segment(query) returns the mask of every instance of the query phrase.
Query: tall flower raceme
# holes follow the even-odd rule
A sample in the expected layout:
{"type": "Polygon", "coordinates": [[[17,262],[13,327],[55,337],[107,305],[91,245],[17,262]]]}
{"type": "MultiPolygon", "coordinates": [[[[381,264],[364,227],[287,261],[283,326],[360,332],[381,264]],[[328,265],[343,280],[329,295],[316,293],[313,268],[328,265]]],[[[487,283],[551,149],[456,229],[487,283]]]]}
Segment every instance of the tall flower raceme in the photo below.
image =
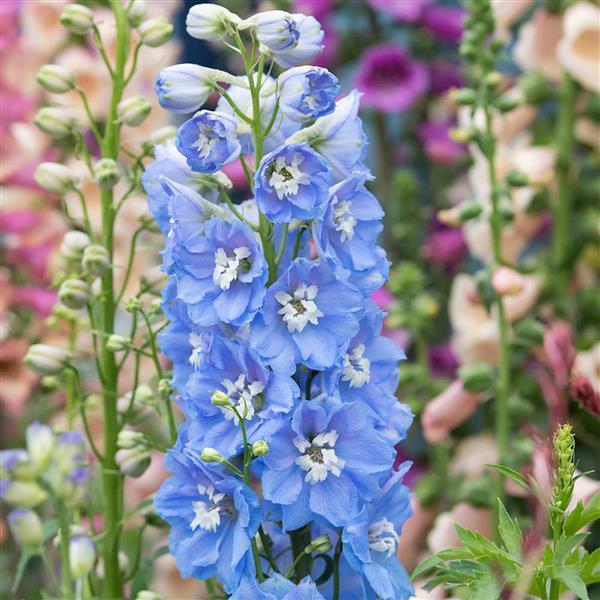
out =
{"type": "Polygon", "coordinates": [[[187,33],[200,39],[224,41],[243,61],[244,73],[236,76],[190,64],[167,67],[157,77],[156,90],[162,106],[179,113],[196,113],[181,125],[174,143],[156,147],[157,159],[143,177],[153,215],[165,238],[163,269],[170,276],[163,294],[163,308],[171,322],[160,335],[160,348],[173,361],[173,381],[186,419],[165,462],[172,474],[154,498],[158,514],[171,525],[170,546],[182,575],[210,580],[209,590],[220,587],[233,598],[345,598],[357,593],[389,599],[407,598],[413,593],[409,578],[395,555],[403,523],[410,515],[408,491],[402,480],[407,464],[394,472],[394,445],[402,440],[411,421],[411,412],[394,397],[401,350],[381,334],[383,314],[368,297],[386,280],[388,265],[384,251],[376,245],[384,212],[365,184],[372,178],[365,166],[366,138],[357,114],[360,95],[355,91],[340,99],[338,79],[324,68],[300,65],[316,57],[322,49],[323,32],[314,17],[269,10],[244,20],[222,7],[199,3],[187,15],[187,33]],[[221,169],[237,158],[242,162],[253,197],[234,205],[221,169]],[[202,107],[213,91],[221,96],[214,111],[202,107]]]}

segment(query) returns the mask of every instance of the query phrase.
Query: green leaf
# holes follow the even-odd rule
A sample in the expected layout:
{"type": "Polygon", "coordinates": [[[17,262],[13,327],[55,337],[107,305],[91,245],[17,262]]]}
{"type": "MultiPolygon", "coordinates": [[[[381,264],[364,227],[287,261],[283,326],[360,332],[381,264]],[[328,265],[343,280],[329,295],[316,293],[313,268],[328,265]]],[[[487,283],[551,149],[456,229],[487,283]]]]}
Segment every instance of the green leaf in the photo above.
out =
{"type": "Polygon", "coordinates": [[[587,555],[583,558],[579,574],[583,581],[587,584],[600,583],[600,548],[596,548],[591,554],[587,555]]]}
{"type": "Polygon", "coordinates": [[[519,485],[525,489],[525,490],[530,491],[530,487],[523,475],[517,471],[509,467],[503,465],[493,464],[486,464],[486,466],[491,467],[498,471],[503,475],[512,479],[519,485]]]}
{"type": "Polygon", "coordinates": [[[28,550],[23,550],[19,558],[16,568],[16,573],[12,588],[12,592],[14,595],[18,588],[25,571],[27,565],[30,559],[34,556],[36,556],[36,553],[28,550]]]}
{"type": "Polygon", "coordinates": [[[555,546],[554,553],[554,562],[558,565],[560,565],[574,549],[588,537],[589,533],[581,533],[570,536],[563,536],[560,538],[555,546]]]}
{"type": "Polygon", "coordinates": [[[600,520],[600,491],[598,491],[584,508],[581,502],[579,502],[576,507],[565,520],[564,530],[567,535],[571,535],[597,520],[600,520]]]}
{"type": "Polygon", "coordinates": [[[470,598],[479,598],[489,600],[500,598],[500,592],[498,584],[493,573],[489,571],[486,573],[481,575],[474,580],[472,585],[468,587],[471,591],[470,598]]]}
{"type": "Polygon", "coordinates": [[[563,583],[582,600],[589,600],[589,598],[585,584],[579,575],[576,567],[570,566],[560,566],[555,571],[556,577],[563,583]]]}
{"type": "Polygon", "coordinates": [[[522,535],[518,523],[509,516],[504,505],[500,499],[498,499],[499,532],[501,537],[508,552],[515,560],[520,561],[522,554],[522,535]]]}
{"type": "Polygon", "coordinates": [[[51,538],[57,534],[59,527],[58,519],[50,519],[45,521],[44,520],[42,531],[42,538],[44,544],[51,538]]]}
{"type": "Polygon", "coordinates": [[[438,554],[434,554],[423,561],[415,568],[411,577],[413,580],[424,572],[428,571],[443,562],[443,558],[440,558],[438,554]]]}

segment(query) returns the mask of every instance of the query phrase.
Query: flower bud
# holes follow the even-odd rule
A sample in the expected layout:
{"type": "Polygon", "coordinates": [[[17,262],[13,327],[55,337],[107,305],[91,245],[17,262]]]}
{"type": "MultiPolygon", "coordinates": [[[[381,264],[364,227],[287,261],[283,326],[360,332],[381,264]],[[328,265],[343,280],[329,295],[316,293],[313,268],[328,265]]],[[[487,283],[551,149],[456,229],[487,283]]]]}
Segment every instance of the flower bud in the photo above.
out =
{"type": "Polygon", "coordinates": [[[48,64],[41,67],[36,77],[36,81],[47,91],[60,94],[65,93],[73,89],[75,85],[74,76],[70,70],[60,65],[48,64]]]}
{"type": "Polygon", "coordinates": [[[62,388],[63,384],[59,377],[52,375],[49,375],[42,377],[41,382],[42,388],[43,386],[44,391],[49,392],[53,392],[57,391],[62,388]]]}
{"type": "Polygon", "coordinates": [[[131,339],[125,337],[117,334],[111,334],[106,343],[106,349],[111,352],[119,352],[128,349],[131,345],[131,339]]]}
{"type": "Polygon", "coordinates": [[[69,563],[71,572],[74,578],[78,578],[85,577],[93,568],[96,557],[96,552],[94,543],[91,537],[86,535],[74,535],[69,542],[69,563]]]}
{"type": "Polygon", "coordinates": [[[154,131],[150,134],[148,138],[148,142],[152,147],[158,144],[162,144],[170,140],[175,139],[177,132],[177,128],[174,126],[165,126],[154,131]]]}
{"type": "Polygon", "coordinates": [[[38,515],[33,511],[26,509],[17,509],[10,512],[7,517],[8,525],[12,535],[18,545],[22,547],[39,547],[43,540],[43,530],[41,521],[38,515]]]}
{"type": "Polygon", "coordinates": [[[269,451],[269,446],[267,442],[263,440],[260,440],[253,443],[252,448],[252,452],[254,457],[261,457],[266,455],[269,451]]]}
{"type": "Polygon", "coordinates": [[[186,28],[189,35],[193,38],[210,41],[219,41],[223,35],[234,29],[241,20],[239,16],[231,12],[224,7],[211,3],[200,3],[191,7],[186,18],[186,28]]]}
{"type": "Polygon", "coordinates": [[[145,435],[141,432],[128,429],[124,429],[119,432],[117,440],[117,444],[120,449],[131,449],[137,446],[141,446],[145,445],[146,439],[145,435]]]}
{"type": "Polygon", "coordinates": [[[456,142],[465,144],[471,142],[476,138],[478,134],[476,130],[472,128],[454,128],[449,131],[449,136],[452,140],[456,142]]]}
{"type": "Polygon", "coordinates": [[[485,76],[485,83],[487,87],[493,88],[497,88],[503,81],[501,73],[497,71],[492,71],[485,76]]]}
{"type": "Polygon", "coordinates": [[[155,18],[149,19],[141,23],[138,29],[143,44],[150,47],[158,47],[168,42],[172,35],[173,31],[173,26],[166,19],[159,17],[155,18]]]}
{"type": "Polygon", "coordinates": [[[492,277],[492,286],[498,295],[503,296],[513,296],[518,294],[523,290],[524,284],[523,276],[515,270],[508,267],[502,266],[495,271],[492,277]]]}
{"type": "Polygon", "coordinates": [[[94,14],[91,9],[83,5],[74,3],[66,6],[63,11],[60,18],[61,24],[71,32],[80,35],[85,34],[93,25],[94,14]]]}
{"type": "Polygon", "coordinates": [[[128,9],[127,14],[129,22],[132,27],[138,27],[147,16],[147,10],[146,3],[142,0],[133,0],[128,9]]]}
{"type": "Polygon", "coordinates": [[[84,250],[91,242],[91,241],[88,235],[80,231],[70,231],[65,234],[60,247],[60,252],[63,257],[68,260],[80,260],[84,250]]]}
{"type": "Polygon", "coordinates": [[[514,328],[516,338],[522,343],[524,343],[528,346],[540,346],[543,344],[544,334],[544,327],[542,323],[532,318],[527,318],[520,321],[514,328]]]}
{"type": "Polygon", "coordinates": [[[13,506],[28,508],[32,508],[44,502],[47,498],[47,493],[38,483],[31,481],[24,481],[4,479],[0,481],[0,499],[6,503],[13,506]]]}
{"type": "Polygon", "coordinates": [[[125,310],[132,314],[137,312],[142,308],[142,303],[140,299],[136,297],[132,297],[125,301],[125,310]]]}
{"type": "Polygon", "coordinates": [[[73,309],[78,309],[84,307],[90,299],[90,286],[85,282],[78,279],[66,279],[60,286],[58,294],[60,301],[66,306],[73,309]]]}
{"type": "Polygon", "coordinates": [[[174,390],[173,386],[170,380],[166,379],[161,379],[158,384],[158,390],[159,394],[163,397],[167,397],[167,398],[171,395],[174,390]]]}
{"type": "Polygon", "coordinates": [[[116,462],[119,468],[124,475],[134,478],[140,477],[146,470],[150,464],[151,460],[151,454],[145,446],[137,446],[130,449],[122,449],[117,452],[115,456],[116,462]]]}
{"type": "Polygon", "coordinates": [[[38,128],[51,137],[56,139],[60,139],[71,135],[77,124],[77,120],[65,109],[53,107],[44,107],[39,110],[34,118],[34,122],[38,128]]]}
{"type": "Polygon", "coordinates": [[[476,218],[481,215],[482,211],[482,207],[480,203],[476,202],[462,202],[458,207],[458,215],[461,224],[469,220],[476,218]]]}
{"type": "Polygon", "coordinates": [[[485,363],[479,362],[463,366],[458,371],[459,376],[462,381],[464,390],[469,392],[480,393],[485,391],[491,388],[493,384],[493,375],[491,367],[485,363]]]}
{"type": "Polygon", "coordinates": [[[496,106],[500,112],[507,113],[505,112],[510,112],[516,108],[522,103],[522,99],[520,95],[511,95],[505,94],[499,98],[496,102],[496,106]]]}
{"type": "Polygon", "coordinates": [[[85,272],[91,275],[101,277],[110,269],[110,259],[108,251],[104,246],[97,244],[91,244],[84,249],[82,260],[82,265],[85,272]]]}
{"type": "Polygon", "coordinates": [[[219,463],[223,462],[223,456],[216,450],[209,447],[205,447],[200,455],[200,459],[205,462],[210,463],[214,462],[219,463]]]}
{"type": "Polygon", "coordinates": [[[476,94],[475,90],[468,88],[463,88],[459,89],[454,89],[450,91],[450,100],[456,104],[462,106],[470,106],[474,104],[476,100],[476,94]]]}
{"type": "Polygon", "coordinates": [[[37,421],[27,427],[25,435],[28,454],[33,464],[41,467],[45,466],[50,460],[56,441],[54,433],[50,426],[41,424],[37,421]]]}
{"type": "Polygon", "coordinates": [[[445,225],[451,227],[457,227],[461,226],[460,211],[459,207],[456,206],[448,209],[443,209],[438,211],[436,216],[438,220],[445,225]]]}
{"type": "Polygon", "coordinates": [[[23,360],[28,367],[40,375],[55,375],[61,372],[72,357],[71,353],[65,349],[53,346],[42,344],[33,344],[29,349],[23,360]]]}
{"type": "Polygon", "coordinates": [[[138,592],[136,597],[135,600],[165,600],[164,597],[149,590],[143,590],[138,592]]]}
{"type": "Polygon", "coordinates": [[[219,407],[224,408],[231,408],[233,405],[231,400],[227,394],[220,390],[216,390],[211,397],[211,403],[219,407]]]}
{"type": "Polygon", "coordinates": [[[326,553],[330,551],[332,547],[331,543],[327,535],[322,535],[312,540],[306,547],[304,551],[307,555],[313,552],[322,553],[326,553]]]}
{"type": "Polygon", "coordinates": [[[518,82],[519,88],[527,104],[541,104],[550,98],[552,94],[552,86],[545,76],[538,72],[532,72],[520,77],[518,82]]]}
{"type": "Polygon", "coordinates": [[[74,186],[76,180],[69,168],[59,163],[44,162],[39,164],[34,174],[34,179],[39,186],[49,192],[55,194],[62,195],[74,186]]]}
{"type": "Polygon", "coordinates": [[[119,180],[120,176],[117,163],[113,159],[107,158],[103,158],[94,165],[94,177],[96,182],[104,189],[111,189],[119,180]]]}
{"type": "Polygon", "coordinates": [[[139,126],[144,121],[151,111],[151,104],[142,96],[135,96],[121,101],[117,107],[117,114],[121,122],[132,127],[139,126]]]}
{"type": "Polygon", "coordinates": [[[527,175],[523,172],[517,169],[514,169],[507,174],[506,179],[508,184],[513,187],[523,187],[529,185],[529,179],[527,175]]]}

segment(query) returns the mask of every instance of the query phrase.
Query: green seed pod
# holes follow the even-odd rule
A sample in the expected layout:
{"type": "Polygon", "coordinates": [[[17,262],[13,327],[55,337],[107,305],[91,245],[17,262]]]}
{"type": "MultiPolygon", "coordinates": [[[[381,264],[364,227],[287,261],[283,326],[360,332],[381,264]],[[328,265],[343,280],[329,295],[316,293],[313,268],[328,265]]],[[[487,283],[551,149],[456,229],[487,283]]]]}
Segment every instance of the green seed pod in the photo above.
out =
{"type": "Polygon", "coordinates": [[[66,279],[60,286],[58,294],[60,301],[69,308],[74,309],[79,309],[85,306],[89,302],[91,290],[88,284],[82,280],[76,279],[66,279]]]}

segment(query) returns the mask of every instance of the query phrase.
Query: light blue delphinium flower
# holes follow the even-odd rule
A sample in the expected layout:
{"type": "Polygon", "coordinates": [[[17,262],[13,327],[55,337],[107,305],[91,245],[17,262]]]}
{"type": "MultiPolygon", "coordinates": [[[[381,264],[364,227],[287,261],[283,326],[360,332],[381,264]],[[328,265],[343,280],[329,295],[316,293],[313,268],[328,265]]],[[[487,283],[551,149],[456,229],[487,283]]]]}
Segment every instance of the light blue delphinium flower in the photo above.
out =
{"type": "Polygon", "coordinates": [[[185,449],[187,442],[187,426],[180,427],[177,443],[167,454],[164,465],[174,474],[163,483],[154,500],[157,512],[170,525],[169,544],[182,576],[206,579],[216,575],[224,584],[227,591],[235,590],[243,576],[253,574],[252,559],[249,552],[252,539],[256,533],[260,522],[259,500],[254,492],[237,478],[226,476],[218,470],[210,469],[192,459],[185,449]]]}
{"type": "Polygon", "coordinates": [[[324,68],[311,66],[301,66],[284,71],[278,78],[280,105],[280,110],[291,120],[303,123],[315,118],[328,114],[334,110],[336,98],[340,89],[337,77],[324,68]]]}
{"type": "Polygon", "coordinates": [[[290,136],[288,142],[293,143],[304,142],[309,144],[326,159],[332,170],[331,177],[333,183],[339,182],[350,176],[353,172],[364,170],[363,162],[368,144],[367,138],[364,132],[361,120],[358,116],[360,93],[354,89],[350,94],[338,101],[333,112],[317,119],[314,124],[290,136]]]}
{"type": "Polygon", "coordinates": [[[185,63],[171,66],[161,70],[156,78],[154,88],[161,106],[166,109],[178,113],[187,114],[199,109],[206,101],[215,88],[215,81],[212,75],[212,70],[193,64],[185,63]]]}
{"type": "Polygon", "coordinates": [[[412,421],[410,410],[396,398],[395,393],[398,382],[398,363],[405,358],[404,352],[390,339],[380,335],[384,315],[371,300],[367,300],[367,309],[359,324],[360,329],[350,342],[335,368],[324,373],[325,389],[332,391],[336,390],[342,402],[357,402],[363,407],[372,425],[388,432],[394,431],[392,441],[396,443],[405,437],[406,432],[412,421]]]}
{"type": "Polygon", "coordinates": [[[180,126],[176,140],[177,148],[186,159],[188,164],[192,170],[202,173],[214,173],[237,158],[240,152],[240,144],[236,136],[237,125],[235,120],[228,114],[215,111],[201,110],[180,126]]]}
{"type": "Polygon", "coordinates": [[[271,220],[278,223],[289,223],[293,218],[307,220],[317,217],[324,211],[328,198],[327,166],[324,160],[306,144],[290,144],[281,147],[265,156],[261,162],[255,176],[254,192],[258,208],[271,220]]]}
{"type": "Polygon", "coordinates": [[[238,588],[231,596],[229,600],[325,600],[318,590],[316,585],[308,576],[304,578],[297,584],[277,573],[275,573],[260,585],[254,578],[247,578],[243,579],[238,588]]]}
{"type": "Polygon", "coordinates": [[[192,321],[200,326],[217,325],[220,321],[238,326],[250,321],[261,306],[265,294],[268,271],[261,247],[252,230],[247,224],[239,221],[230,222],[213,216],[205,225],[203,235],[197,235],[186,244],[176,244],[172,251],[178,283],[178,298],[188,305],[188,313],[192,321]]]}
{"type": "Polygon", "coordinates": [[[242,22],[238,28],[255,27],[256,34],[264,52],[268,53],[277,64],[284,68],[292,67],[309,61],[323,51],[322,39],[324,35],[319,23],[314,17],[301,14],[292,14],[279,10],[261,12],[242,22]]]}
{"type": "Polygon", "coordinates": [[[368,174],[363,172],[355,174],[330,188],[330,197],[326,212],[322,221],[314,221],[312,229],[318,253],[323,257],[333,261],[339,274],[355,283],[364,281],[360,276],[377,269],[378,261],[376,241],[383,228],[381,220],[384,214],[378,200],[363,186],[368,174]]]}
{"type": "Polygon", "coordinates": [[[206,446],[214,448],[227,457],[237,454],[243,443],[242,432],[238,418],[231,409],[217,406],[210,401],[212,396],[217,390],[226,394],[244,421],[249,442],[264,440],[268,442],[273,431],[279,424],[278,418],[292,409],[295,399],[299,397],[299,387],[289,375],[273,372],[264,365],[256,353],[243,342],[216,337],[205,354],[204,361],[198,370],[193,373],[183,390],[184,410],[191,421],[190,434],[190,446],[200,452],[206,446]]]}
{"type": "Polygon", "coordinates": [[[311,262],[307,259],[296,259],[282,276],[268,289],[262,310],[253,323],[250,333],[250,344],[277,370],[293,372],[297,363],[301,363],[312,369],[320,370],[333,366],[339,354],[345,350],[349,341],[358,331],[358,322],[365,304],[359,290],[336,278],[332,270],[324,263],[311,262]]]}
{"type": "Polygon", "coordinates": [[[410,463],[404,463],[398,472],[394,473],[384,485],[381,494],[371,503],[366,505],[344,528],[342,537],[343,543],[343,555],[350,566],[363,577],[364,597],[370,600],[377,598],[383,600],[407,600],[415,593],[409,576],[397,557],[397,545],[402,527],[412,513],[410,506],[410,492],[402,482],[403,476],[410,466],[410,463]]]}
{"type": "Polygon", "coordinates": [[[355,517],[364,502],[374,496],[379,489],[379,478],[390,469],[394,454],[393,446],[382,438],[369,425],[363,410],[359,404],[336,404],[326,397],[320,397],[312,401],[301,401],[291,420],[286,420],[282,426],[272,437],[269,453],[264,457],[265,468],[262,477],[263,493],[266,499],[281,506],[284,531],[290,531],[299,528],[317,517],[334,526],[342,526],[355,517]],[[324,409],[320,403],[331,404],[324,409]]]}

